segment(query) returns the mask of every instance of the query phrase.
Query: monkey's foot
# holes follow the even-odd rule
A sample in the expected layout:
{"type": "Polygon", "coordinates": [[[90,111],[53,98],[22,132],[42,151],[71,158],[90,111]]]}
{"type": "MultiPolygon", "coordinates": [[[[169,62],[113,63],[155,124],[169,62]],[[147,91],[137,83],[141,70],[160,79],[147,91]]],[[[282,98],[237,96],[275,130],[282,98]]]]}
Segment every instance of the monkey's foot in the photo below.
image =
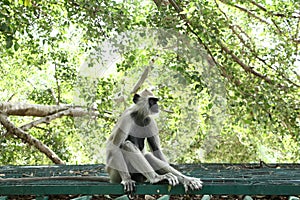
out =
{"type": "Polygon", "coordinates": [[[203,182],[199,179],[201,178],[186,177],[185,179],[184,177],[183,183],[185,190],[186,193],[189,189],[194,190],[198,190],[202,189],[202,186],[203,182]]]}
{"type": "Polygon", "coordinates": [[[157,183],[164,180],[168,181],[169,185],[175,186],[175,185],[179,184],[179,181],[177,177],[171,173],[167,173],[165,174],[156,176],[154,179],[150,180],[150,183],[157,183]]]}
{"type": "Polygon", "coordinates": [[[120,183],[124,186],[124,191],[127,193],[131,193],[135,191],[135,181],[130,179],[128,180],[124,180],[120,183]]]}

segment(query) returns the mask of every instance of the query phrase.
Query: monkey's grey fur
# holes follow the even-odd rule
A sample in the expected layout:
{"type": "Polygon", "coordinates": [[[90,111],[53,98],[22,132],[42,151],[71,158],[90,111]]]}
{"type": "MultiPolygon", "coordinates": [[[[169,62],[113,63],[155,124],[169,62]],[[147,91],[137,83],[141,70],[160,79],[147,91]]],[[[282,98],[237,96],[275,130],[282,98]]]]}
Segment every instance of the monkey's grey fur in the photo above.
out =
{"type": "Polygon", "coordinates": [[[111,182],[123,184],[125,192],[133,192],[135,189],[135,182],[143,182],[147,180],[151,183],[156,183],[165,180],[172,186],[182,183],[187,191],[188,189],[197,190],[202,188],[202,181],[198,178],[189,177],[184,175],[169,165],[161,149],[157,125],[153,117],[153,115],[159,112],[157,101],[159,100],[148,90],[145,90],[139,94],[135,94],[133,100],[135,104],[124,112],[115,126],[107,142],[106,151],[106,168],[109,174],[111,182]],[[147,140],[151,151],[146,154],[144,147],[144,141],[147,140]]]}

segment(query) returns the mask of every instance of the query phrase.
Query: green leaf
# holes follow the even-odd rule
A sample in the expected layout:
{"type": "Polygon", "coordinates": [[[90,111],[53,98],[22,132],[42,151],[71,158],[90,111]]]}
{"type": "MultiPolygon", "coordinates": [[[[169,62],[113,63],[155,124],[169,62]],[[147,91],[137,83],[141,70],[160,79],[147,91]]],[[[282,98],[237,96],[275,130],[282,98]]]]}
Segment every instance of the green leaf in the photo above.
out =
{"type": "Polygon", "coordinates": [[[0,31],[4,32],[8,30],[9,28],[6,23],[2,23],[0,27],[0,31]]]}
{"type": "Polygon", "coordinates": [[[31,6],[31,1],[29,0],[24,0],[24,4],[26,7],[31,6]]]}
{"type": "Polygon", "coordinates": [[[172,188],[172,186],[170,185],[168,185],[168,192],[170,192],[172,188]]]}
{"type": "Polygon", "coordinates": [[[6,48],[8,49],[12,47],[13,45],[13,37],[11,36],[7,36],[6,39],[6,48]]]}
{"type": "Polygon", "coordinates": [[[14,50],[17,51],[20,47],[20,46],[16,41],[14,44],[14,50]]]}

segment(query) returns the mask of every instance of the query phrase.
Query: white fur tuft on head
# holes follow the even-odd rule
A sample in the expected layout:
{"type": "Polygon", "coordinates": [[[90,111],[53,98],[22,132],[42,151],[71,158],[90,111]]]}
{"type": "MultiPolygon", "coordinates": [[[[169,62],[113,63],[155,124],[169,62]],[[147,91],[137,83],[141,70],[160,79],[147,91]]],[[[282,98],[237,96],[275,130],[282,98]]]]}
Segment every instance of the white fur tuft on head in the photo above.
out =
{"type": "Polygon", "coordinates": [[[145,89],[139,94],[141,97],[145,97],[148,98],[152,96],[154,96],[152,92],[150,90],[146,89],[145,89]]]}

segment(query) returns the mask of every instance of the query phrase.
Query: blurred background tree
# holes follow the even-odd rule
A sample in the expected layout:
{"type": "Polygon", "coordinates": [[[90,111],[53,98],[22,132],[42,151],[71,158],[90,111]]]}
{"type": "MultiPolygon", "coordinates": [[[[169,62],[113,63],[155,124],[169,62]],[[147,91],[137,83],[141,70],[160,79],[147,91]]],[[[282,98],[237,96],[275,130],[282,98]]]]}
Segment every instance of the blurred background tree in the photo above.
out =
{"type": "MultiPolygon", "coordinates": [[[[44,105],[75,105],[76,89],[81,88],[81,97],[91,104],[84,105],[87,110],[96,109],[99,115],[96,119],[89,116],[78,120],[70,116],[58,118],[46,124],[39,124],[26,132],[36,138],[55,152],[63,160],[68,163],[90,163],[103,162],[103,148],[105,141],[121,111],[130,104],[130,94],[125,90],[126,104],[116,104],[114,100],[117,94],[125,84],[134,83],[153,57],[159,73],[169,73],[169,77],[159,76],[148,81],[156,87],[156,95],[162,99],[161,105],[165,110],[169,109],[173,112],[162,112],[159,119],[163,146],[171,162],[254,162],[261,159],[267,162],[300,162],[300,150],[300,56],[299,52],[300,36],[300,6],[297,0],[286,1],[276,0],[269,1],[263,0],[206,0],[178,1],[174,0],[132,1],[108,0],[104,1],[64,0],[37,1],[31,0],[2,0],[0,4],[0,40],[1,44],[0,69],[0,101],[17,104],[21,102],[44,105]],[[127,51],[116,64],[117,71],[92,81],[80,76],[80,68],[90,54],[106,39],[115,37],[125,32],[143,28],[157,28],[176,31],[196,42],[199,47],[199,52],[205,51],[209,60],[216,66],[218,77],[224,83],[227,105],[224,120],[221,127],[215,127],[212,118],[214,99],[211,93],[211,88],[198,68],[171,51],[155,51],[148,49],[127,51]],[[210,138],[212,130],[221,130],[214,135],[210,138]],[[179,88],[185,86],[184,90],[179,88]]],[[[26,142],[19,139],[2,125],[0,135],[0,164],[45,164],[53,162],[26,142]]],[[[9,116],[9,120],[19,127],[38,118],[35,116],[9,116]]]]}

